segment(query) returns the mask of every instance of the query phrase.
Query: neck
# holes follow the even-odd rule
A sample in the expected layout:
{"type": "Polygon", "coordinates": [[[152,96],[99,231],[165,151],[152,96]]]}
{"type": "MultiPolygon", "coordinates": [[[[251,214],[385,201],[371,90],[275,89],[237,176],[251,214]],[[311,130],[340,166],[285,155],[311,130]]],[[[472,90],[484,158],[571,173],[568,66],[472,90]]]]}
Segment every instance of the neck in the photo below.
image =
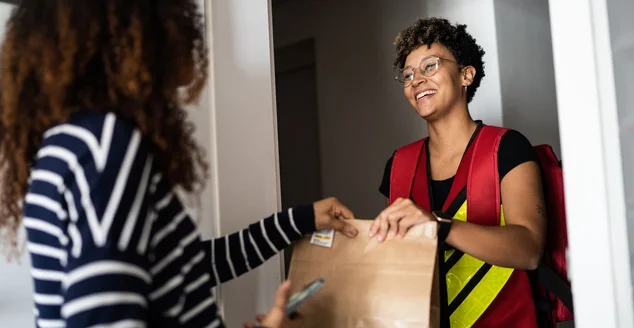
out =
{"type": "Polygon", "coordinates": [[[455,111],[455,115],[449,115],[438,120],[428,121],[427,125],[429,133],[429,142],[430,152],[439,153],[452,154],[457,152],[462,153],[466,147],[477,126],[466,109],[465,110],[455,111]]]}

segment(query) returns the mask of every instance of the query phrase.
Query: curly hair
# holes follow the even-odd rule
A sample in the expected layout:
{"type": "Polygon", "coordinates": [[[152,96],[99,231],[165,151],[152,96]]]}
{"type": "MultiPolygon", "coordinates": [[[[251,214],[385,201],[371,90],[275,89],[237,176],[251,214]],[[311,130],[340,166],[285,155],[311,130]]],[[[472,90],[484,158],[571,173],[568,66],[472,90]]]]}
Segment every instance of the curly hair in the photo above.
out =
{"type": "Polygon", "coordinates": [[[45,131],[53,125],[65,122],[71,114],[81,111],[112,112],[122,119],[134,124],[151,143],[158,168],[172,185],[181,187],[188,192],[199,192],[204,186],[208,169],[204,153],[193,137],[194,127],[187,119],[184,106],[198,100],[206,82],[208,61],[204,35],[204,21],[194,0],[21,0],[6,24],[6,33],[0,56],[0,155],[4,161],[0,169],[0,236],[11,250],[17,245],[17,232],[22,220],[22,200],[27,191],[30,169],[45,131]]]}
{"type": "Polygon", "coordinates": [[[419,19],[414,24],[400,32],[394,40],[394,44],[396,48],[396,57],[393,63],[394,68],[402,69],[409,54],[421,46],[425,45],[429,48],[435,43],[441,44],[451,52],[460,66],[473,66],[477,72],[472,83],[467,90],[467,103],[471,102],[482,79],[485,75],[483,58],[485,51],[477,44],[475,39],[466,30],[466,25],[462,24],[452,25],[447,19],[432,17],[434,18],[419,19]]]}

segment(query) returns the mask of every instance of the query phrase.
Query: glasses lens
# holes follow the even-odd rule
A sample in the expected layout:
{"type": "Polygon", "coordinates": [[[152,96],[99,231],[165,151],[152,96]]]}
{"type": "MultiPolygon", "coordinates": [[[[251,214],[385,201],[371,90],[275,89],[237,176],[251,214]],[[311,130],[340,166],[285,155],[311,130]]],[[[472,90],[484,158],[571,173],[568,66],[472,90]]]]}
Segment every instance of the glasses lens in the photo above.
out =
{"type": "Polygon", "coordinates": [[[420,68],[422,72],[425,76],[429,77],[435,74],[438,68],[438,63],[439,59],[437,58],[432,57],[424,60],[421,63],[420,68]]]}
{"type": "Polygon", "coordinates": [[[408,84],[412,81],[414,73],[412,69],[410,68],[406,68],[406,69],[398,73],[397,78],[398,82],[402,84],[408,84]]]}

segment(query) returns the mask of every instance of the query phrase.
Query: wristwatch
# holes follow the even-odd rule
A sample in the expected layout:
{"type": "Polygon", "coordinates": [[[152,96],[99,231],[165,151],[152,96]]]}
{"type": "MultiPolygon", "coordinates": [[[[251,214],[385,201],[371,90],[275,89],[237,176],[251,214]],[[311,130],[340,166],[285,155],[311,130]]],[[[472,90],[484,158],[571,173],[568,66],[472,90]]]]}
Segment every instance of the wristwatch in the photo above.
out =
{"type": "Polygon", "coordinates": [[[453,219],[445,213],[440,211],[434,211],[433,213],[438,223],[438,227],[437,238],[439,242],[444,242],[449,234],[452,225],[453,219]]]}

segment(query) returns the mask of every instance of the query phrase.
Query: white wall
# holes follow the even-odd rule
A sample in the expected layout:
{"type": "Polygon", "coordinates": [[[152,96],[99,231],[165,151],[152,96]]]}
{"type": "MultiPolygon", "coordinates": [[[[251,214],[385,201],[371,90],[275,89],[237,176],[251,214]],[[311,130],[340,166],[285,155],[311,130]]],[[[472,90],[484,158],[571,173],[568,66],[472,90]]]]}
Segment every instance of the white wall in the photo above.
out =
{"type": "Polygon", "coordinates": [[[634,136],[634,94],[632,90],[634,86],[634,23],[630,13],[634,12],[634,2],[629,1],[607,1],[610,24],[610,37],[612,46],[615,84],[619,121],[620,134],[626,202],[630,256],[630,262],[634,264],[634,145],[631,141],[634,136]]]}
{"type": "Polygon", "coordinates": [[[559,134],[552,46],[548,0],[495,0],[495,16],[498,53],[499,57],[500,77],[504,126],[515,129],[523,133],[534,145],[546,143],[551,145],[557,154],[560,155],[559,134]]]}
{"type": "Polygon", "coordinates": [[[32,297],[33,293],[33,285],[30,273],[30,258],[26,250],[18,263],[13,262],[10,264],[6,263],[4,259],[0,258],[0,327],[32,327],[34,323],[33,309],[34,309],[32,297]]]}
{"type": "MultiPolygon", "coordinates": [[[[210,159],[215,169],[211,172],[214,177],[212,199],[204,199],[218,204],[212,208],[213,218],[218,224],[219,232],[225,234],[239,230],[254,222],[279,210],[279,184],[277,162],[276,118],[274,109],[273,72],[270,44],[269,8],[268,1],[238,0],[213,0],[207,8],[211,10],[211,33],[213,66],[212,95],[208,108],[210,115],[208,123],[211,150],[210,159]]],[[[280,257],[276,256],[259,268],[235,280],[221,286],[221,295],[227,327],[239,327],[247,320],[252,320],[255,314],[267,311],[273,300],[273,296],[282,279],[280,257]]]]}
{"type": "Polygon", "coordinates": [[[423,14],[430,17],[434,16],[443,17],[454,23],[466,24],[468,32],[475,38],[477,42],[485,51],[484,62],[486,75],[482,81],[469,108],[471,114],[474,119],[481,119],[484,123],[492,125],[502,125],[502,94],[500,82],[500,66],[498,56],[498,42],[496,42],[496,13],[493,0],[430,0],[423,1],[426,5],[426,9],[423,14]]]}
{"type": "MultiPolygon", "coordinates": [[[[14,262],[10,264],[6,262],[3,258],[0,258],[0,327],[31,327],[34,325],[32,296],[33,288],[32,281],[30,277],[30,259],[26,251],[20,260],[19,264],[14,262]]],[[[13,6],[4,3],[0,3],[0,43],[4,37],[5,29],[5,23],[9,17],[13,6]]]]}

